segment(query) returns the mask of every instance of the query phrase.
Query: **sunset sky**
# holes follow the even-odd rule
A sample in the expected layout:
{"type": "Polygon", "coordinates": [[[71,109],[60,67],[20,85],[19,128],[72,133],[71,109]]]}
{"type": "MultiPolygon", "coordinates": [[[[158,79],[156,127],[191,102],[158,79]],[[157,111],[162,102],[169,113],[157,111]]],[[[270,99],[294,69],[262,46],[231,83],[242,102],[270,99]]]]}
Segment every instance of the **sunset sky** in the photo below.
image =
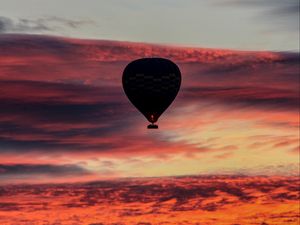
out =
{"type": "Polygon", "coordinates": [[[24,1],[10,0],[0,0],[0,183],[36,183],[86,181],[106,178],[214,174],[281,175],[298,175],[299,169],[299,1],[295,0],[242,0],[217,0],[211,1],[185,0],[112,0],[108,1],[56,0],[51,1],[31,0],[24,1]],[[182,86],[177,98],[158,121],[159,130],[146,130],[148,122],[131,104],[124,93],[121,82],[123,69],[130,61],[144,57],[162,57],[170,59],[178,65],[182,73],[182,86]]]}

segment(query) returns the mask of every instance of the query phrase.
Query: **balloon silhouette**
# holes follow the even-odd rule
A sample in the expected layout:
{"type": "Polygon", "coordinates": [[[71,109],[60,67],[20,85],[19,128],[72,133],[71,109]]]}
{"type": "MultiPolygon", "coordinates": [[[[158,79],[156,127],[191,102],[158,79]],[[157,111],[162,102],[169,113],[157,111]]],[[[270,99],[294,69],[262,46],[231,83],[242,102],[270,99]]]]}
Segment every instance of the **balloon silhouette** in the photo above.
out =
{"type": "Polygon", "coordinates": [[[148,125],[148,129],[159,128],[155,123],[161,115],[169,106],[175,98],[180,88],[181,80],[181,74],[177,65],[168,59],[160,58],[141,58],[143,59],[138,59],[128,64],[124,70],[122,80],[123,84],[123,88],[128,98],[131,102],[147,119],[152,124],[148,125]]]}

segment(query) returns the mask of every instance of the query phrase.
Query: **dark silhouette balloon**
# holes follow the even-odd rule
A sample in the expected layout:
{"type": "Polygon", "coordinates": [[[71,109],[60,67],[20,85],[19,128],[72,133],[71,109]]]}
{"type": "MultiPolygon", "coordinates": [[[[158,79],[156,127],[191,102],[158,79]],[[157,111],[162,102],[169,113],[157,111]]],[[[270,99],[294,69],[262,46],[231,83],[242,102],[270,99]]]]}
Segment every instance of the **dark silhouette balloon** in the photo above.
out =
{"type": "Polygon", "coordinates": [[[151,123],[147,128],[158,128],[158,126],[154,124],[165,110],[168,108],[175,98],[180,88],[181,80],[181,74],[177,65],[168,59],[160,58],[143,58],[131,62],[126,67],[123,73],[123,88],[127,96],[132,103],[147,119],[151,123]]]}

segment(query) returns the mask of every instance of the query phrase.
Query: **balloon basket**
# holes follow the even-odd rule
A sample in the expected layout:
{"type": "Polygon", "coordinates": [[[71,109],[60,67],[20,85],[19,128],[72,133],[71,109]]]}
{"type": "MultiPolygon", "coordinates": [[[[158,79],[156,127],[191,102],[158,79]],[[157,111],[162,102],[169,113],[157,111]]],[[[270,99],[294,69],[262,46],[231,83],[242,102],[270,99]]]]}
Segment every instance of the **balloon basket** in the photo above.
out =
{"type": "Polygon", "coordinates": [[[158,125],[154,124],[150,124],[146,127],[149,129],[158,129],[158,125]]]}

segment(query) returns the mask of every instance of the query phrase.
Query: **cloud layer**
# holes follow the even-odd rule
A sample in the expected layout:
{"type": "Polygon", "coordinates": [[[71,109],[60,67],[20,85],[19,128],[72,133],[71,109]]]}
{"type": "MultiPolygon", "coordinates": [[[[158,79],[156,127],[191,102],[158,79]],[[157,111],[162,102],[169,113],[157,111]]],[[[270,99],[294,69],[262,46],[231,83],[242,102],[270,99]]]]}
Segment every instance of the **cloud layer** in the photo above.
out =
{"type": "MultiPolygon", "coordinates": [[[[41,164],[55,163],[62,165],[70,163],[79,163],[83,160],[86,168],[99,169],[95,163],[100,158],[109,158],[109,162],[117,164],[116,171],[122,171],[123,175],[155,175],[151,163],[158,163],[167,159],[169,168],[165,169],[166,175],[180,172],[175,169],[180,160],[174,158],[183,154],[181,160],[192,160],[195,165],[199,157],[205,160],[218,162],[233,159],[241,160],[244,151],[251,149],[262,151],[268,149],[264,154],[271,154],[272,148],[280,152],[279,157],[283,155],[294,155],[297,142],[299,95],[298,81],[299,54],[282,52],[248,52],[214,49],[189,48],[138,43],[71,39],[57,37],[33,35],[0,35],[0,152],[3,164],[31,164],[38,159],[41,164]],[[161,129],[155,133],[150,133],[145,129],[146,121],[129,102],[123,92],[121,84],[121,78],[124,67],[133,59],[154,56],[169,58],[179,65],[183,76],[181,91],[173,104],[160,119],[161,129]],[[137,174],[132,171],[142,167],[150,170],[137,174]],[[126,161],[125,157],[131,157],[133,161],[126,161]],[[253,137],[264,137],[264,141],[253,137]]],[[[274,164],[279,163],[277,158],[270,162],[266,162],[263,156],[258,162],[274,164]]],[[[182,172],[193,173],[198,169],[194,167],[182,172]]],[[[286,163],[292,163],[296,160],[288,158],[286,163]]]]}
{"type": "Polygon", "coordinates": [[[298,219],[299,181],[298,177],[285,177],[275,176],[271,177],[257,176],[215,176],[191,176],[160,178],[107,180],[106,181],[72,184],[28,185],[13,185],[0,187],[0,222],[4,224],[23,223],[31,223],[42,224],[46,222],[51,224],[55,223],[100,225],[105,224],[111,225],[118,224],[126,225],[137,224],[141,225],[162,224],[185,224],[190,225],[199,223],[204,224],[220,223],[227,224],[272,224],[276,223],[283,224],[297,224],[298,219]]]}

